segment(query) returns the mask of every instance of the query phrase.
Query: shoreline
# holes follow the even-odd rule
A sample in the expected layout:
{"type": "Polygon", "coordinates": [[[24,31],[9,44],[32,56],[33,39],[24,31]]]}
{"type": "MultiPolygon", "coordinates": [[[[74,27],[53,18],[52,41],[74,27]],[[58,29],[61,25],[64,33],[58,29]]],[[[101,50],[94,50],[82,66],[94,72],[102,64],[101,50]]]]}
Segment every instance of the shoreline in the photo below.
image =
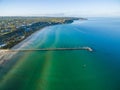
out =
{"type": "Polygon", "coordinates": [[[27,41],[35,34],[45,28],[49,27],[50,26],[46,26],[34,32],[30,35],[18,43],[9,49],[15,49],[19,47],[21,45],[27,41]]]}
{"type": "Polygon", "coordinates": [[[22,25],[14,31],[3,35],[1,36],[0,37],[0,48],[3,49],[8,49],[12,48],[16,45],[24,40],[35,32],[44,28],[48,26],[58,25],[63,24],[69,24],[74,22],[74,20],[78,20],[78,18],[63,18],[65,19],[62,18],[57,21],[48,21],[50,20],[46,21],[47,20],[40,22],[42,21],[38,21],[38,22],[27,25],[22,25]]]}
{"type": "MultiPolygon", "coordinates": [[[[18,53],[20,52],[8,52],[0,50],[0,75],[1,79],[0,77],[1,80],[2,76],[4,76],[12,67],[18,60],[17,59],[15,60],[10,59],[13,57],[18,53]]],[[[9,49],[16,49],[20,48],[21,45],[27,41],[31,39],[29,38],[33,38],[31,37],[37,33],[37,32],[41,32],[39,31],[43,29],[48,27],[50,26],[46,26],[34,32],[23,40],[18,43],[9,49]]],[[[51,24],[51,26],[52,26],[52,25],[51,24]]]]}
{"type": "MultiPolygon", "coordinates": [[[[17,59],[15,60],[10,59],[13,57],[18,53],[20,52],[11,52],[1,51],[0,49],[0,75],[1,73],[0,77],[2,74],[2,77],[4,73],[4,75],[13,67],[11,66],[15,66],[14,65],[18,60],[17,59]]],[[[21,48],[22,44],[31,39],[33,35],[34,36],[37,32],[39,32],[45,28],[52,26],[66,24],[70,24],[74,22],[74,20],[70,20],[70,22],[59,23],[57,24],[51,25],[47,25],[43,27],[42,27],[38,30],[36,30],[29,35],[19,42],[15,44],[15,45],[8,49],[15,49],[22,48],[22,46],[21,48]]]]}
{"type": "Polygon", "coordinates": [[[66,20],[66,22],[53,25],[43,26],[45,27],[40,28],[40,29],[35,31],[35,32],[32,33],[28,36],[22,40],[12,47],[9,49],[15,49],[19,47],[21,43],[22,44],[23,43],[32,36],[41,30],[48,27],[58,25],[66,24],[70,24],[74,22],[74,20],[71,20],[71,22],[67,22],[66,20]]]}
{"type": "MultiPolygon", "coordinates": [[[[10,59],[19,52],[8,52],[1,50],[0,51],[0,72],[2,67],[3,69],[3,65],[4,67],[6,63],[12,60],[10,59]]],[[[20,48],[21,45],[27,41],[31,39],[29,38],[33,38],[31,37],[36,34],[36,33],[41,31],[43,29],[48,27],[50,26],[46,26],[34,32],[30,35],[18,43],[9,49],[16,49],[20,48]]],[[[52,25],[51,24],[51,26],[52,26],[52,25]]]]}
{"type": "MultiPolygon", "coordinates": [[[[8,52],[0,50],[0,78],[1,76],[0,80],[2,80],[2,77],[7,74],[7,73],[14,65],[18,60],[17,59],[15,60],[10,59],[13,57],[18,53],[20,52],[8,52]]],[[[31,37],[38,32],[43,29],[47,27],[48,27],[50,26],[46,26],[42,28],[41,29],[34,32],[23,40],[18,43],[9,49],[16,49],[20,48],[21,45],[27,41],[30,40],[31,37]]]]}
{"type": "MultiPolygon", "coordinates": [[[[20,46],[24,44],[22,43],[24,43],[29,40],[31,40],[29,39],[33,37],[32,36],[36,34],[36,33],[41,31],[42,29],[52,26],[66,24],[70,24],[74,22],[74,18],[73,20],[71,19],[72,20],[67,20],[62,23],[55,24],[53,25],[49,25],[42,27],[38,30],[35,31],[26,37],[22,40],[18,42],[13,46],[10,48],[7,49],[15,49],[22,48],[20,46]]],[[[17,53],[19,52],[13,52],[15,53],[11,55],[7,55],[10,54],[8,52],[4,52],[0,50],[0,55],[1,53],[0,60],[0,67],[1,65],[2,64],[6,62],[4,61],[7,61],[13,56],[17,53]],[[7,58],[4,56],[9,56],[7,58]],[[2,60],[3,58],[4,60],[2,60]],[[4,58],[5,58],[6,59],[4,59],[4,58]]],[[[92,49],[90,48],[85,50],[92,51],[92,49]]],[[[84,47],[83,46],[83,48],[84,48],[84,47]]],[[[1,49],[2,49],[2,48],[1,47],[1,49]]]]}

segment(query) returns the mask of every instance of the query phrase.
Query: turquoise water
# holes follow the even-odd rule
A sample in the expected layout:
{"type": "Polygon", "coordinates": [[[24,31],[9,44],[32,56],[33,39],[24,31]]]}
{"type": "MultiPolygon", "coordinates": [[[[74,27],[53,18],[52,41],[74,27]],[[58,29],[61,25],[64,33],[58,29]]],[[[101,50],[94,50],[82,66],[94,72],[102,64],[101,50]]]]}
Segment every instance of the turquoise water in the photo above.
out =
{"type": "Polygon", "coordinates": [[[14,48],[24,49],[28,49],[51,48],[60,48],[64,47],[66,48],[88,46],[92,48],[94,52],[83,51],[85,50],[63,51],[46,51],[40,52],[41,51],[34,52],[36,51],[30,52],[22,52],[18,53],[10,59],[16,61],[14,65],[7,71],[4,76],[0,78],[0,90],[120,90],[120,85],[119,87],[120,79],[120,19],[118,18],[93,18],[86,21],[74,21],[74,23],[70,24],[59,25],[47,27],[35,33],[24,41],[14,48]]]}

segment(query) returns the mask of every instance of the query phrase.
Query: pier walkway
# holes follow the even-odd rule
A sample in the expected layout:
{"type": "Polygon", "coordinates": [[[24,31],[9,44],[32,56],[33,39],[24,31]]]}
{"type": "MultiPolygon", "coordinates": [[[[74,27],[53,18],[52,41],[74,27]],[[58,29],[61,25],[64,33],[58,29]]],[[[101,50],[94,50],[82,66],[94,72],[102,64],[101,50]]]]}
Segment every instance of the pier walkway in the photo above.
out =
{"type": "Polygon", "coordinates": [[[36,51],[59,51],[72,50],[86,50],[92,52],[94,50],[92,48],[88,47],[80,47],[78,48],[48,48],[34,49],[0,49],[0,51],[11,52],[23,52],[36,51]]]}

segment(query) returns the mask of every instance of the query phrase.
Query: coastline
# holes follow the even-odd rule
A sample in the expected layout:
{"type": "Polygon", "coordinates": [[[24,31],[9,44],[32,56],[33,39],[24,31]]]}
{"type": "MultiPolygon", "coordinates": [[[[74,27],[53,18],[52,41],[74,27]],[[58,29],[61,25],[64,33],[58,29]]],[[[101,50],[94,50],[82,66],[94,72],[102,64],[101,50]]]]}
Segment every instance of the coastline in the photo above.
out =
{"type": "MultiPolygon", "coordinates": [[[[2,67],[5,66],[6,63],[11,60],[12,56],[13,56],[19,52],[8,52],[0,50],[0,71],[2,67]]],[[[32,38],[33,34],[34,35],[41,30],[50,26],[46,26],[34,32],[23,40],[18,43],[9,49],[16,49],[20,48],[21,45],[27,41],[31,39],[29,38],[32,38]]]]}
{"type": "Polygon", "coordinates": [[[32,33],[28,36],[16,44],[12,47],[9,49],[16,49],[17,48],[23,43],[30,38],[35,34],[41,30],[48,27],[58,25],[66,24],[70,24],[74,22],[74,18],[73,20],[67,20],[62,23],[55,24],[51,25],[48,25],[43,27],[38,30],[36,30],[36,31],[32,33]]]}
{"type": "MultiPolygon", "coordinates": [[[[6,51],[2,51],[2,50],[0,50],[0,77],[3,73],[7,72],[9,68],[11,68],[14,65],[14,63],[16,63],[17,60],[11,60],[12,57],[17,54],[18,52],[6,52],[6,51]],[[7,65],[8,63],[9,65],[7,65]],[[8,68],[8,67],[10,67],[8,68]],[[10,63],[10,64],[9,63],[10,63]],[[7,71],[6,70],[7,70],[7,71]]],[[[14,45],[13,47],[10,48],[10,49],[17,49],[17,48],[20,48],[20,47],[23,43],[25,43],[26,41],[30,40],[30,38],[32,38],[33,35],[35,35],[36,33],[43,29],[50,26],[45,26],[45,27],[41,28],[38,30],[29,35],[29,36],[20,41],[21,41],[14,45]]],[[[51,25],[52,26],[52,25],[51,25]]]]}
{"type": "Polygon", "coordinates": [[[45,28],[49,27],[50,26],[46,26],[34,32],[23,40],[15,45],[11,48],[9,49],[16,49],[21,46],[21,45],[27,41],[31,38],[32,38],[32,36],[36,34],[38,32],[45,28]]]}
{"type": "MultiPolygon", "coordinates": [[[[20,52],[8,52],[0,50],[0,78],[1,76],[0,80],[3,80],[1,79],[3,75],[4,76],[12,67],[18,60],[17,59],[15,60],[10,59],[13,57],[18,53],[20,52]],[[9,65],[8,66],[8,64],[9,64],[9,65]]],[[[27,41],[31,39],[29,38],[32,38],[33,34],[34,35],[41,30],[47,27],[48,27],[50,26],[46,26],[42,28],[33,33],[20,42],[16,44],[16,45],[9,49],[15,49],[20,48],[21,45],[27,41]]]]}
{"type": "Polygon", "coordinates": [[[14,31],[7,34],[5,34],[1,36],[0,37],[0,49],[8,49],[12,48],[16,45],[24,40],[35,32],[44,28],[48,26],[58,25],[63,24],[68,24],[73,23],[74,20],[76,20],[76,18],[66,19],[68,18],[64,19],[60,19],[63,21],[59,22],[59,20],[57,21],[52,22],[54,21],[47,21],[37,22],[32,24],[26,25],[21,26],[14,31]]]}
{"type": "MultiPolygon", "coordinates": [[[[35,31],[26,37],[22,40],[20,41],[10,48],[11,49],[16,49],[20,48],[21,45],[27,41],[31,39],[29,38],[32,38],[33,34],[34,35],[41,30],[48,27],[53,26],[55,25],[53,25],[49,25],[45,26],[41,28],[40,29],[35,31]]],[[[5,63],[7,61],[18,52],[13,52],[13,53],[9,55],[9,52],[0,51],[1,56],[0,57],[0,68],[1,66],[1,65],[5,63]],[[8,57],[5,57],[6,56],[8,57]]],[[[66,24],[70,24],[74,22],[74,18],[73,20],[67,20],[63,22],[65,23],[61,23],[55,24],[56,25],[66,24]]]]}
{"type": "MultiPolygon", "coordinates": [[[[0,76],[3,76],[7,73],[7,71],[9,71],[12,66],[18,61],[16,60],[11,60],[12,57],[18,53],[20,52],[10,52],[2,51],[1,49],[0,54],[0,76]],[[9,64],[9,65],[8,66],[8,64],[9,64]],[[4,75],[3,75],[3,74],[4,74],[4,75]]],[[[20,48],[21,44],[22,46],[23,44],[24,43],[29,40],[31,39],[29,38],[33,38],[31,37],[37,33],[37,32],[41,32],[39,31],[41,30],[48,27],[53,26],[55,25],[47,25],[49,26],[45,26],[41,28],[40,29],[35,31],[35,32],[32,33],[28,36],[16,44],[12,47],[9,49],[16,49],[20,48]]],[[[60,23],[63,24],[71,24],[69,23],[63,22],[65,23],[60,23]]],[[[57,25],[61,25],[59,24],[54,24],[57,25]]],[[[74,21],[73,19],[71,23],[74,21]]]]}
{"type": "MultiPolygon", "coordinates": [[[[19,59],[13,59],[15,60],[11,59],[13,57],[18,53],[20,52],[10,52],[0,51],[1,56],[0,57],[0,74],[1,78],[0,78],[1,80],[2,76],[4,76],[15,64],[18,60],[19,59]]],[[[16,44],[12,47],[9,49],[15,49],[22,48],[23,43],[25,43],[32,38],[32,36],[36,35],[36,33],[37,33],[44,29],[45,28],[52,26],[55,26],[53,25],[48,25],[46,26],[45,26],[41,28],[40,29],[35,31],[35,32],[32,33],[28,36],[22,40],[18,43],[16,44]]],[[[73,23],[75,21],[73,20],[69,22],[67,22],[56,24],[55,25],[69,24],[73,23]]]]}

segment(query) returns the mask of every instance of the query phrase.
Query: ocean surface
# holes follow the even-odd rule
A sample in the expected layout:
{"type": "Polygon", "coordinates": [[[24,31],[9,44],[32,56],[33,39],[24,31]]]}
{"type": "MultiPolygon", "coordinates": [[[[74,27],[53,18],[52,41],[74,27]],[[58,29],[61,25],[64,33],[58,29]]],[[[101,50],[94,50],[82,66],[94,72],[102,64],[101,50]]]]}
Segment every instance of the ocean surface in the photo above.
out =
{"type": "Polygon", "coordinates": [[[14,49],[29,49],[52,48],[74,48],[87,46],[92,48],[93,52],[86,51],[86,50],[56,51],[40,51],[20,52],[16,53],[10,60],[10,61],[15,63],[9,63],[4,67],[8,67],[6,72],[5,72],[3,76],[1,74],[0,81],[0,90],[120,90],[120,18],[91,18],[88,20],[83,20],[85,21],[78,20],[71,24],[67,24],[51,26],[44,28],[43,29],[38,31],[16,46],[15,45],[14,49]],[[8,65],[11,64],[13,65],[8,65]]]}

